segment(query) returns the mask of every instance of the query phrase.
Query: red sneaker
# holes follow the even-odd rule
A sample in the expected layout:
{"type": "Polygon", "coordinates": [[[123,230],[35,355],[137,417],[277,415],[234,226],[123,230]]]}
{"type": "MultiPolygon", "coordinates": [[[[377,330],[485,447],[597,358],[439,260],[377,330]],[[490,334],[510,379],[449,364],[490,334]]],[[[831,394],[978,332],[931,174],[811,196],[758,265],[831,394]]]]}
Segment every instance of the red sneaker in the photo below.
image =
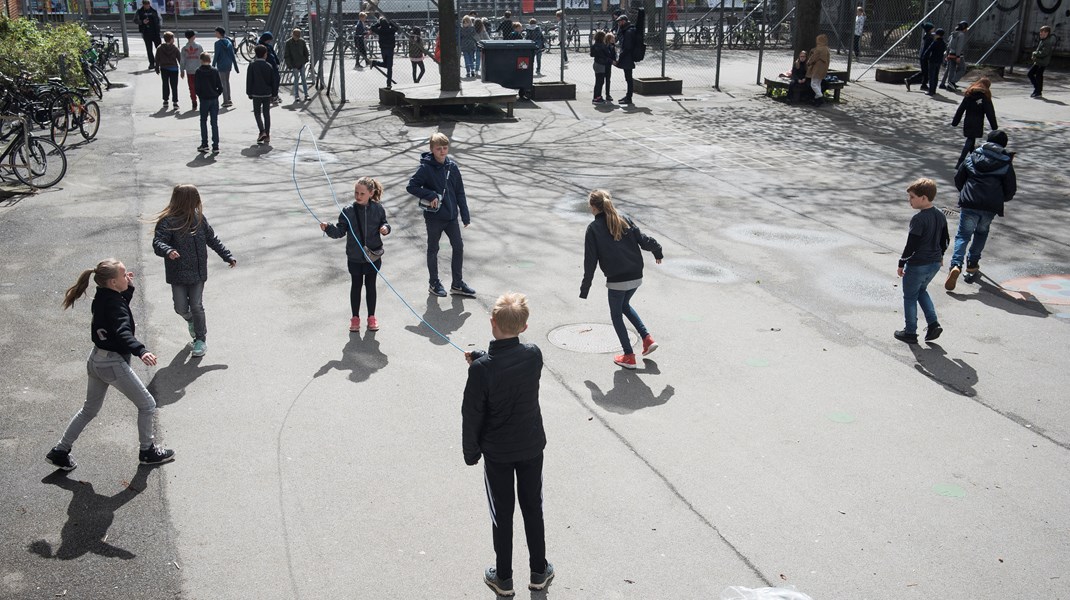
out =
{"type": "Polygon", "coordinates": [[[350,321],[349,331],[354,332],[359,332],[360,328],[360,316],[353,316],[350,321]]]}
{"type": "Polygon", "coordinates": [[[367,326],[369,331],[379,331],[379,325],[376,316],[369,316],[367,320],[367,326]]]}
{"type": "Polygon", "coordinates": [[[647,336],[643,338],[643,348],[642,355],[646,356],[657,350],[659,346],[649,333],[647,336]]]}
{"type": "Polygon", "coordinates": [[[614,363],[627,369],[637,369],[635,353],[631,354],[624,354],[615,356],[614,363]]]}

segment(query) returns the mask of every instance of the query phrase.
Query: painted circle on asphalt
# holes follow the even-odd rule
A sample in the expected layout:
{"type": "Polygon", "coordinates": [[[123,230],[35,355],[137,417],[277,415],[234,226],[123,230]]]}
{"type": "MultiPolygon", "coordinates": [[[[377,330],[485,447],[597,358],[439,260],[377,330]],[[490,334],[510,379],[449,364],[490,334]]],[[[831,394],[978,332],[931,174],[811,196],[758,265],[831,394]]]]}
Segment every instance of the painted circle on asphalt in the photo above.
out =
{"type": "Polygon", "coordinates": [[[965,490],[959,486],[952,484],[937,484],[932,487],[933,491],[940,496],[952,498],[962,498],[966,496],[965,490]]]}
{"type": "MultiPolygon", "coordinates": [[[[583,353],[616,353],[621,351],[620,342],[612,325],[601,323],[580,323],[559,326],[548,333],[547,338],[550,343],[560,348],[571,351],[583,353]]],[[[637,334],[629,330],[629,338],[633,349],[641,344],[637,334]]]]}
{"type": "Polygon", "coordinates": [[[761,223],[754,223],[728,227],[724,231],[727,236],[740,241],[762,246],[793,250],[803,248],[811,249],[836,247],[848,244],[852,240],[849,236],[839,233],[785,227],[761,223]]]}
{"type": "Polygon", "coordinates": [[[586,196],[569,194],[564,196],[554,204],[551,210],[552,213],[570,222],[588,224],[593,218],[586,196]]]}
{"type": "Polygon", "coordinates": [[[680,317],[681,321],[690,322],[700,322],[704,319],[702,316],[691,314],[685,314],[680,317]]]}
{"type": "Polygon", "coordinates": [[[1013,298],[1039,302],[1043,304],[1062,305],[1070,305],[1070,274],[1051,274],[1045,275],[1016,278],[1000,283],[1004,291],[1013,298]]]}
{"type": "Polygon", "coordinates": [[[849,424],[855,422],[855,418],[851,415],[847,413],[843,412],[834,412],[827,415],[828,419],[836,423],[845,424],[849,424]]]}
{"type": "Polygon", "coordinates": [[[730,283],[738,281],[738,277],[730,270],[714,263],[701,259],[678,259],[676,260],[667,260],[657,267],[658,270],[672,276],[685,280],[706,283],[730,283]]]}
{"type": "Polygon", "coordinates": [[[745,361],[746,366],[762,368],[763,367],[767,367],[770,365],[770,361],[764,358],[750,358],[745,361]]]}

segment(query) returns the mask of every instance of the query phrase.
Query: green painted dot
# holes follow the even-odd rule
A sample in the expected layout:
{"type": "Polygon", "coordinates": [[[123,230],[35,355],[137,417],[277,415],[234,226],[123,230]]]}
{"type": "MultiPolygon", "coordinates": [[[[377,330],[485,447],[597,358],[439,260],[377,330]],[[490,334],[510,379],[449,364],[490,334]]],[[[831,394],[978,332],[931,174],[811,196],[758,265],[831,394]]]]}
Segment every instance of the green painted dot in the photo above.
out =
{"type": "Polygon", "coordinates": [[[767,359],[761,358],[751,358],[746,360],[746,365],[753,367],[767,367],[771,364],[767,359]]]}
{"type": "Polygon", "coordinates": [[[944,497],[955,498],[963,498],[966,494],[965,490],[958,486],[951,484],[937,484],[932,487],[933,491],[939,495],[944,497]]]}
{"type": "Polygon", "coordinates": [[[522,269],[529,269],[534,267],[535,263],[531,261],[526,261],[520,260],[522,261],[517,261],[516,266],[522,269]]]}
{"type": "Polygon", "coordinates": [[[852,415],[842,412],[835,412],[827,415],[828,419],[832,421],[837,423],[846,424],[852,423],[856,420],[852,415]]]}
{"type": "Polygon", "coordinates": [[[681,320],[688,322],[699,322],[703,320],[701,316],[697,315],[686,314],[681,316],[681,320]]]}

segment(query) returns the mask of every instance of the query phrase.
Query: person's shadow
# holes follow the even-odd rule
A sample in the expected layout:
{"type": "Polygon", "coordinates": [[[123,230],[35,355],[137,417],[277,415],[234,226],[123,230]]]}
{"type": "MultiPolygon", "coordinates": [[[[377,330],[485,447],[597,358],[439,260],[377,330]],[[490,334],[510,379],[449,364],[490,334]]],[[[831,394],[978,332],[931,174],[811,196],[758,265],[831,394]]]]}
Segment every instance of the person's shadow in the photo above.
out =
{"type": "Polygon", "coordinates": [[[656,397],[651,389],[638,375],[643,374],[660,375],[660,370],[655,362],[644,358],[644,368],[640,370],[633,370],[621,368],[614,372],[614,387],[603,393],[595,382],[588,380],[584,382],[591,392],[592,399],[597,405],[610,412],[621,414],[629,414],[637,410],[665,404],[676,392],[672,385],[667,385],[656,397]]]}
{"type": "Polygon", "coordinates": [[[146,387],[153,396],[158,406],[165,406],[176,402],[183,398],[189,385],[202,375],[208,372],[218,370],[224,370],[228,368],[227,364],[201,365],[202,357],[190,357],[191,350],[188,345],[175,355],[167,366],[158,369],[149,383],[146,387]]]}
{"type": "Polygon", "coordinates": [[[355,383],[366,381],[377,371],[388,365],[388,358],[380,349],[380,345],[376,338],[376,332],[367,330],[362,341],[359,332],[351,332],[349,341],[342,350],[342,357],[338,360],[332,360],[320,367],[313,377],[318,378],[333,369],[350,372],[348,378],[355,383]]]}
{"type": "Polygon", "coordinates": [[[982,273],[975,282],[978,286],[978,291],[973,294],[965,294],[961,292],[961,287],[946,294],[952,298],[959,301],[975,299],[986,305],[1017,315],[1045,318],[1050,314],[1046,307],[1032,294],[1026,291],[1007,290],[993,280],[982,273]],[[1010,294],[1016,294],[1022,298],[1016,298],[1010,294]]]}
{"type": "Polygon", "coordinates": [[[108,544],[105,539],[117,511],[136,496],[146,489],[149,473],[158,466],[139,465],[134,477],[123,490],[112,496],[106,496],[95,493],[92,483],[68,479],[66,471],[58,470],[42,479],[42,483],[56,486],[73,493],[67,512],[68,518],[62,529],[60,547],[54,551],[47,540],[38,540],[29,544],[28,551],[44,558],[64,560],[76,559],[90,552],[106,558],[133,559],[136,555],[127,550],[108,544]]]}
{"type": "Polygon", "coordinates": [[[976,395],[974,387],[978,381],[978,376],[976,370],[962,359],[950,359],[943,348],[934,342],[927,342],[927,348],[920,344],[909,344],[910,348],[917,361],[915,368],[918,372],[938,383],[948,390],[967,397],[972,397],[976,395]]]}
{"type": "Polygon", "coordinates": [[[443,335],[448,337],[451,333],[460,329],[472,314],[464,311],[461,296],[453,295],[451,299],[451,307],[447,310],[442,310],[437,296],[428,296],[426,308],[423,318],[425,323],[406,326],[405,329],[413,333],[426,337],[435,345],[446,345],[450,343],[434,332],[429,325],[443,335]]]}

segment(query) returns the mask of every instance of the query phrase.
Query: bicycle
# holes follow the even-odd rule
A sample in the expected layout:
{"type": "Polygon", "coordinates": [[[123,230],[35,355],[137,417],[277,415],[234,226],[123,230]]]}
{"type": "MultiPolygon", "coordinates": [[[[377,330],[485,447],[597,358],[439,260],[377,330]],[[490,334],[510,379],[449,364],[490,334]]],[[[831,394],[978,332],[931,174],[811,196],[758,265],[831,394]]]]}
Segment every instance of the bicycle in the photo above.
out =
{"type": "Polygon", "coordinates": [[[6,142],[0,155],[0,169],[9,169],[21,183],[37,189],[49,188],[59,182],[65,175],[67,167],[67,160],[62,148],[49,140],[33,137],[28,120],[23,116],[0,115],[0,120],[11,121],[16,123],[0,137],[0,142],[6,142]],[[6,166],[3,159],[7,159],[6,166]]]}
{"type": "MultiPolygon", "coordinates": [[[[255,48],[258,43],[260,34],[259,28],[250,28],[248,16],[244,17],[244,27],[241,34],[242,39],[239,43],[234,39],[232,39],[236,49],[236,54],[244,59],[248,62],[252,62],[255,58],[255,48]]],[[[266,24],[264,20],[258,18],[253,20],[262,25],[266,24]]]]}
{"type": "Polygon", "coordinates": [[[119,44],[114,34],[109,31],[105,31],[95,25],[90,25],[91,34],[93,35],[93,45],[97,50],[99,55],[97,64],[104,70],[116,70],[119,56],[119,44]]]}

